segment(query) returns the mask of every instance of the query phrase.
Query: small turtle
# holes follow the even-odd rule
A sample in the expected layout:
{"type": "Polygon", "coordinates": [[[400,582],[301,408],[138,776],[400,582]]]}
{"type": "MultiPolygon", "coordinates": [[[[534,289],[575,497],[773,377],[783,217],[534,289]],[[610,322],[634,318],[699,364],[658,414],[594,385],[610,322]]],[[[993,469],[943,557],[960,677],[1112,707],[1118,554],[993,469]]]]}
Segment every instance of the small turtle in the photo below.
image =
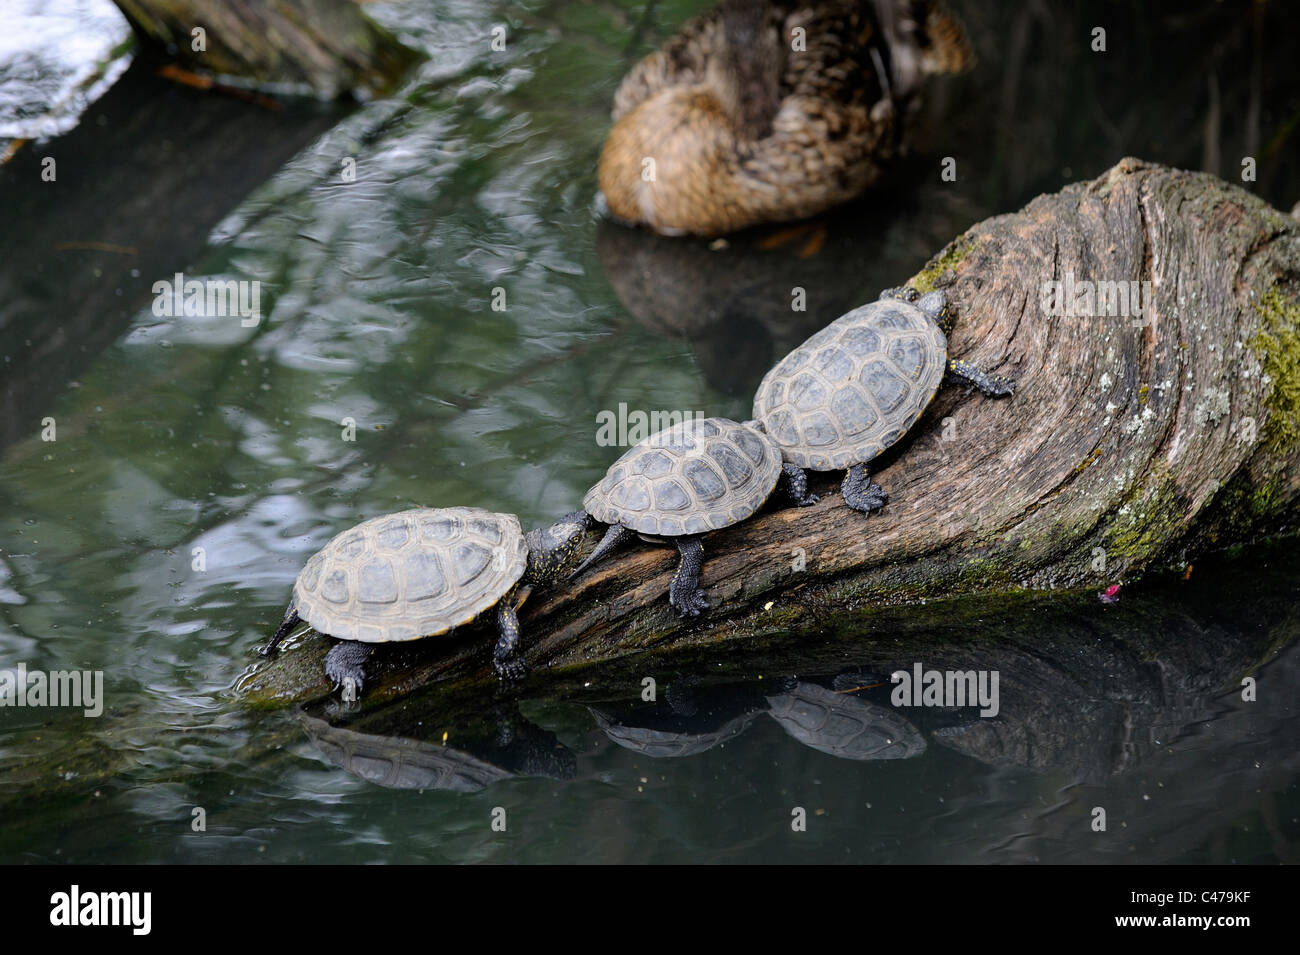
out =
{"type": "Polygon", "coordinates": [[[330,649],[325,661],[325,673],[344,688],[344,699],[355,699],[364,684],[363,665],[372,652],[372,644],[413,640],[447,633],[495,607],[498,636],[493,663],[500,678],[520,679],[528,669],[517,653],[520,631],[516,611],[534,585],[561,581],[578,556],[578,547],[592,520],[583,512],[570,513],[552,526],[524,534],[517,516],[470,507],[417,508],[371,519],[339,534],[307,562],[295,583],[293,599],[279,628],[261,653],[268,656],[301,620],[341,641],[330,649]]]}
{"type": "MultiPolygon", "coordinates": [[[[881,509],[889,498],[879,485],[871,483],[868,463],[902,438],[930,404],[945,374],[970,383],[988,397],[1011,396],[1016,384],[947,355],[947,339],[955,317],[942,290],[921,296],[910,287],[882,291],[880,300],[852,310],[806,340],[769,371],[755,393],[754,416],[761,428],[777,442],[787,463],[817,471],[847,470],[841,492],[848,506],[865,513],[881,509]]],[[[791,477],[795,488],[806,488],[806,477],[791,477]]]]}
{"type": "MultiPolygon", "coordinates": [[[[784,473],[780,450],[770,437],[748,424],[714,417],[688,420],[647,437],[622,455],[583,499],[587,514],[610,528],[594,551],[574,572],[579,573],[634,534],[650,541],[674,540],[682,557],[669,589],[670,604],[684,616],[695,616],[709,606],[698,584],[703,560],[702,535],[741,522],[755,513],[769,497],[784,473]]],[[[804,483],[801,491],[789,493],[799,505],[815,503],[817,497],[807,494],[802,471],[789,468],[804,483]]]]}

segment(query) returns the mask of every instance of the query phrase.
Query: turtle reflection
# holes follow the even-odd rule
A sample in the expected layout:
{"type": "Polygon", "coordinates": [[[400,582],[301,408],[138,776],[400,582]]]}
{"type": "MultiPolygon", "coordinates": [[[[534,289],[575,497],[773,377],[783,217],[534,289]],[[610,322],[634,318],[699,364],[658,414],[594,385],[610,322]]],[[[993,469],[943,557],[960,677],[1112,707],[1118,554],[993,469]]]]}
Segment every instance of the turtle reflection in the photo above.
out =
{"type": "Polygon", "coordinates": [[[737,737],[764,712],[797,742],[837,758],[853,760],[901,759],[918,756],[926,750],[925,738],[907,719],[888,707],[861,698],[854,683],[839,691],[818,684],[791,677],[778,681],[780,692],[763,695],[759,688],[748,684],[699,690],[670,686],[663,704],[588,707],[604,734],[619,746],[656,759],[696,755],[737,737]]]}
{"type": "Polygon", "coordinates": [[[903,759],[920,755],[926,748],[925,738],[910,722],[893,709],[856,697],[851,690],[831,690],[814,683],[797,683],[789,692],[770,697],[768,714],[794,739],[805,745],[838,758],[854,760],[903,759]]]}
{"type": "Polygon", "coordinates": [[[699,689],[692,678],[667,685],[662,702],[605,704],[587,707],[600,728],[610,740],[625,749],[653,758],[672,758],[696,755],[714,748],[740,735],[761,715],[766,705],[761,694],[749,685],[726,685],[699,689]]]}
{"type": "Polygon", "coordinates": [[[553,734],[523,718],[517,711],[497,712],[494,718],[475,725],[457,725],[453,739],[443,742],[443,729],[430,729],[431,738],[418,737],[419,726],[399,735],[382,735],[329,724],[326,720],[303,713],[300,718],[313,744],[327,760],[350,774],[388,788],[414,790],[441,790],[465,793],[476,793],[501,780],[526,776],[571,779],[576,773],[576,758],[553,734]]]}

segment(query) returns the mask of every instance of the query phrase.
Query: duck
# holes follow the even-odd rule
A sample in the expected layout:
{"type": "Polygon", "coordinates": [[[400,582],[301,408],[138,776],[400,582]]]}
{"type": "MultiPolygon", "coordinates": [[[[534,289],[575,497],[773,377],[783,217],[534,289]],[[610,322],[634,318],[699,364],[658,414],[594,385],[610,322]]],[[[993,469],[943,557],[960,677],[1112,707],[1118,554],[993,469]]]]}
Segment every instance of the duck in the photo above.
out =
{"type": "Polygon", "coordinates": [[[614,97],[611,127],[597,165],[598,203],[612,219],[665,234],[714,238],[765,223],[803,220],[860,196],[878,180],[902,148],[904,128],[927,76],[962,72],[974,64],[972,50],[958,21],[933,0],[724,0],[719,6],[690,20],[658,50],[640,60],[623,79],[614,97]]]}

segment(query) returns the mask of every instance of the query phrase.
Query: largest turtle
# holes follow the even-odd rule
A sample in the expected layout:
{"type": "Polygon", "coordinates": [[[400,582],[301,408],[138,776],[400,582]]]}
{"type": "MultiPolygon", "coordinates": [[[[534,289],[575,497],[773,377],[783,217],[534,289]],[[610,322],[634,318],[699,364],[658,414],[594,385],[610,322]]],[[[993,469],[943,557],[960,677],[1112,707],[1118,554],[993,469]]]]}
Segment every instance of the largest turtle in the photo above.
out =
{"type": "Polygon", "coordinates": [[[422,508],[372,518],[336,536],[307,562],[295,583],[293,597],[282,623],[262,653],[267,656],[301,621],[340,640],[327,654],[324,671],[344,689],[344,698],[353,699],[365,683],[364,666],[375,644],[405,641],[444,634],[493,609],[499,635],[492,662],[501,679],[521,679],[528,670],[518,654],[520,631],[516,611],[533,585],[563,580],[574,563],[591,518],[583,512],[570,513],[549,528],[539,528],[524,534],[517,516],[472,507],[422,508]]]}
{"type": "Polygon", "coordinates": [[[910,431],[934,397],[945,375],[969,383],[989,398],[1011,396],[1016,382],[987,373],[947,354],[947,342],[955,317],[943,291],[933,291],[923,296],[910,288],[894,288],[883,291],[879,300],[850,311],[798,346],[767,373],[756,392],[753,413],[762,428],[779,446],[785,461],[797,468],[823,471],[846,470],[841,493],[848,506],[865,513],[881,509],[889,498],[881,487],[870,482],[869,463],[910,431]]]}

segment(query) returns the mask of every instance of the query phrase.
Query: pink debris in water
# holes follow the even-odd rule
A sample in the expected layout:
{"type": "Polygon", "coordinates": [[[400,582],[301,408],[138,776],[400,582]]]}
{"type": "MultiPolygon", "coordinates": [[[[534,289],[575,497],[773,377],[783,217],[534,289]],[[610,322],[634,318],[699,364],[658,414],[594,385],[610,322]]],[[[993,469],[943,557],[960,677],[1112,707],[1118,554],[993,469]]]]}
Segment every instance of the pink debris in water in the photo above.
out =
{"type": "Polygon", "coordinates": [[[1106,604],[1113,604],[1119,602],[1121,585],[1117,583],[1110,586],[1103,592],[1099,595],[1099,599],[1106,604]]]}

